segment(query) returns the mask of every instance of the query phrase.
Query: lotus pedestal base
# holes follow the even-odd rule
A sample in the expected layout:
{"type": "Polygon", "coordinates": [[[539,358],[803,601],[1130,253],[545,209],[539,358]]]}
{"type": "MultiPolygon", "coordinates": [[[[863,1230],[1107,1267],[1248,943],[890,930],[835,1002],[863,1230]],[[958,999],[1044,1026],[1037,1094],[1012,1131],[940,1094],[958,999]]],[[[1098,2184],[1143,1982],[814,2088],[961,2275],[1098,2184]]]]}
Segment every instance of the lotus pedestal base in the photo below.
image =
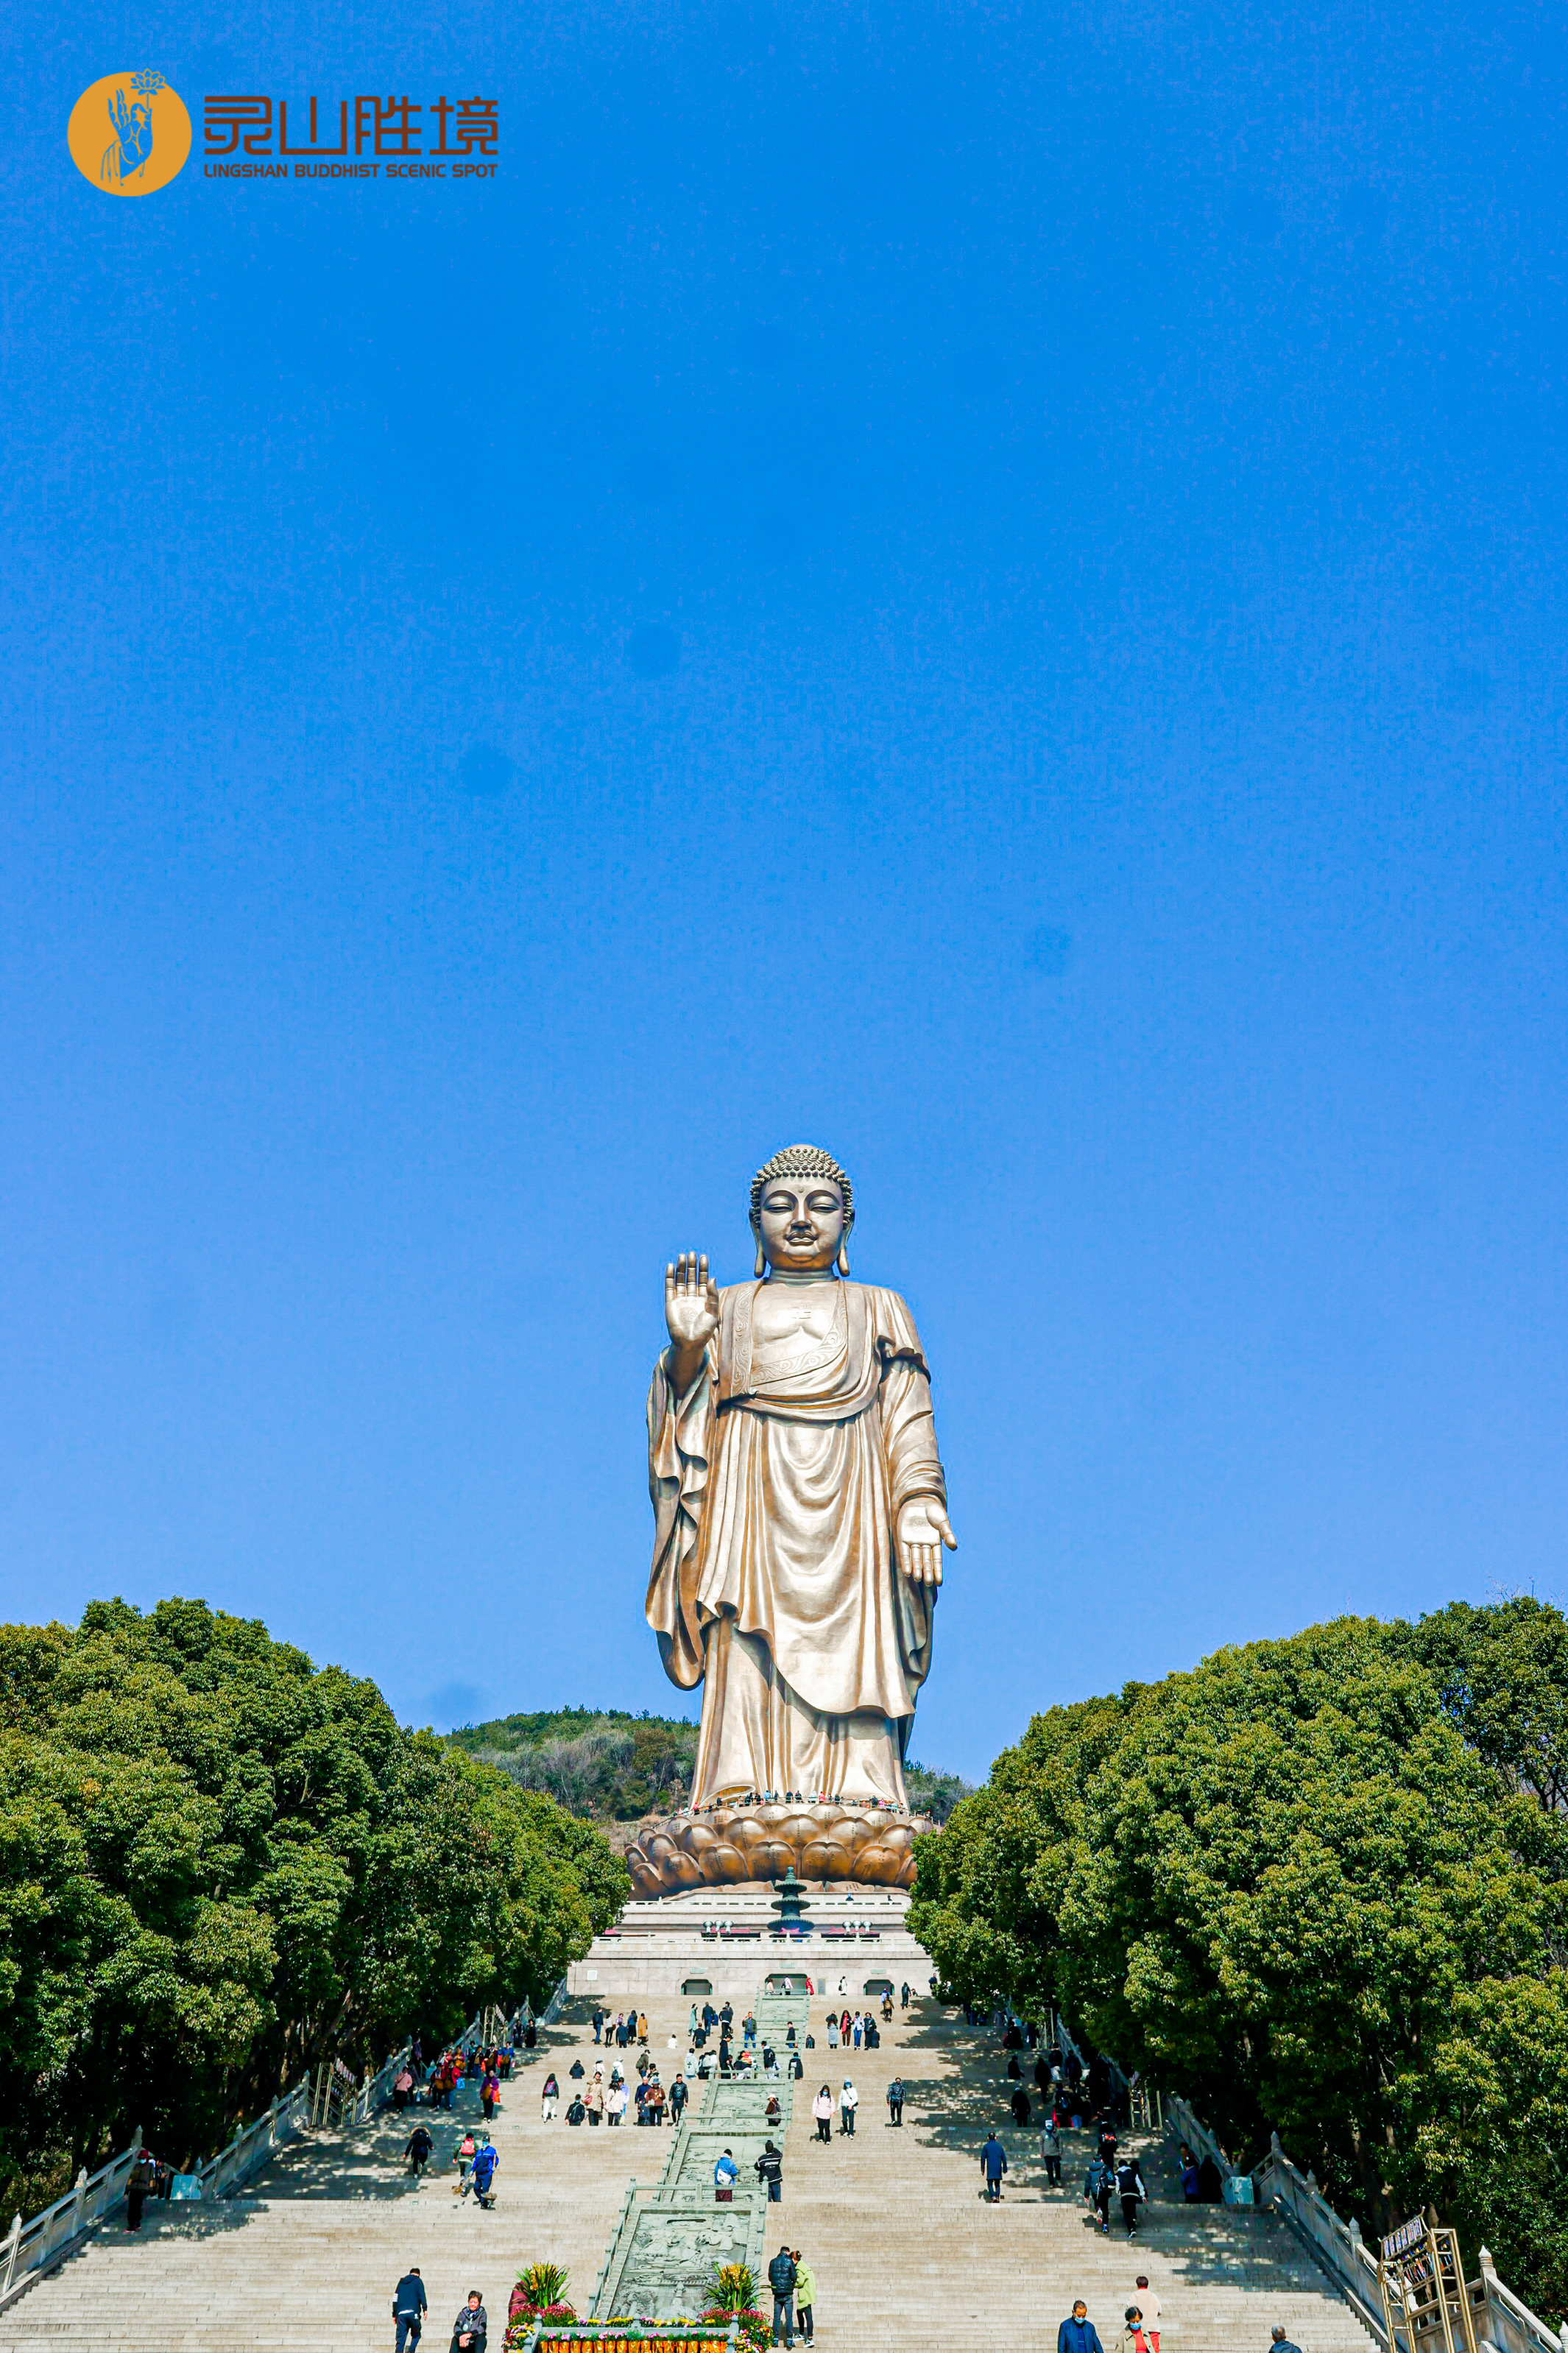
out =
{"type": "Polygon", "coordinates": [[[634,1897],[649,1898],[692,1889],[778,1879],[791,1867],[803,1880],[854,1883],[903,1888],[913,1884],[915,1830],[929,1827],[923,1819],[876,1809],[780,1804],[734,1805],[694,1814],[678,1813],[642,1834],[626,1854],[634,1897]]]}

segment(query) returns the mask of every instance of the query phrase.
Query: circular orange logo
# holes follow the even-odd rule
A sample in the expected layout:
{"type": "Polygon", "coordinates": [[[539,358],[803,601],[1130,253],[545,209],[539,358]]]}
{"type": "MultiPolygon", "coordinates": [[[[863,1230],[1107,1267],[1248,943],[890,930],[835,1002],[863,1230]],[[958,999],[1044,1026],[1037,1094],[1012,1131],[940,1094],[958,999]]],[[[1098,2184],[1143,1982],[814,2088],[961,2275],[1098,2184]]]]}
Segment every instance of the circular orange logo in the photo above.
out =
{"type": "Polygon", "coordinates": [[[143,195],[169,185],[184,164],[192,145],[191,118],[179,96],[158,71],[142,70],[107,75],[91,84],[75,102],[67,130],[71,156],[85,177],[103,191],[123,196],[143,195]]]}

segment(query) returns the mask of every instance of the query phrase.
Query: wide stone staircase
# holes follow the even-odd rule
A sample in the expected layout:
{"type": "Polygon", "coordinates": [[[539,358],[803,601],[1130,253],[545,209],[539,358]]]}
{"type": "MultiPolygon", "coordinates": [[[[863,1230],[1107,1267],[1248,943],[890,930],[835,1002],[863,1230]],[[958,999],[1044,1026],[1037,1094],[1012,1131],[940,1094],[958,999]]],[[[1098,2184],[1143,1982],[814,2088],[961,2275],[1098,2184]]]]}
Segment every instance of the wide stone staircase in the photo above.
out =
{"type": "MultiPolygon", "coordinates": [[[[1080,2202],[1088,2137],[1068,2135],[1061,2189],[1046,2187],[1035,2133],[1016,2130],[1006,2114],[1005,2059],[994,2042],[924,2000],[892,2025],[875,2052],[827,2051],[825,2001],[810,2001],[808,2030],[816,2039],[789,2108],[783,2203],[764,2207],[764,2263],[784,2240],[814,2264],[818,2338],[851,2353],[996,2353],[999,2347],[1054,2348],[1057,2324],[1081,2295],[1110,2353],[1141,2270],[1163,2305],[1164,2353],[1267,2353],[1276,2322],[1305,2353],[1368,2353],[1372,2340],[1281,2220],[1264,2213],[1182,2204],[1169,2147],[1139,2142],[1152,2201],[1134,2242],[1099,2236],[1080,2202]],[[861,2094],[857,2133],[816,2143],[810,2100],[825,2080],[837,2091],[848,2073],[861,2094]],[[994,2125],[1010,2152],[1002,2203],[983,2201],[978,2147],[994,2125]],[[889,2126],[884,2092],[896,2073],[907,2087],[902,2129],[889,2126]]],[[[400,2168],[407,2121],[387,2116],[342,2139],[324,2136],[284,2154],[246,2193],[205,2208],[149,2205],[141,2234],[104,2227],[0,2317],[0,2353],[17,2348],[136,2348],[138,2353],[366,2352],[393,2346],[390,2303],[398,2275],[417,2264],[431,2298],[425,2347],[444,2353],[459,2305],[472,2286],[482,2292],[499,2353],[510,2289],[524,2263],[547,2257],[569,2268],[571,2299],[584,2315],[625,2210],[628,2178],[653,2189],[671,2152],[668,2130],[564,2125],[572,2058],[595,2063],[590,2029],[579,2021],[552,2030],[504,2092],[492,2134],[500,2156],[493,2211],[455,2197],[450,2154],[478,2104],[428,2118],[437,2147],[431,2175],[416,2186],[400,2168]],[[562,2080],[561,2115],[542,2124],[539,2088],[552,2065],[562,2080]]],[[[650,2048],[668,2083],[684,2042],[685,2005],[650,2020],[650,2048]]]]}

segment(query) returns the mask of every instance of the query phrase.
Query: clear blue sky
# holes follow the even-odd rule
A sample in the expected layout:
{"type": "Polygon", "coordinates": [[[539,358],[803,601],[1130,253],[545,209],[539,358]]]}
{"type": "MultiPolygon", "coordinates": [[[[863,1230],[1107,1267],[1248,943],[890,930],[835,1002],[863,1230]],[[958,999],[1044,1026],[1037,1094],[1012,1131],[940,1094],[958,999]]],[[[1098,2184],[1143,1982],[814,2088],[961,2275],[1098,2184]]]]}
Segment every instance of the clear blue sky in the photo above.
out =
{"type": "Polygon", "coordinates": [[[363,1672],[421,1722],[561,1703],[670,1704],[642,1613],[650,1528],[642,1417],[667,1255],[689,1243],[743,1276],[749,1173],[779,1143],[820,1140],[857,1181],[856,1272],[906,1293],[929,1345],[958,1533],[915,1749],[976,1772],[1036,1708],[1351,1608],[1390,1614],[1565,1579],[1564,50],[1550,7],[681,5],[90,10],[72,0],[12,28],[3,210],[5,643],[0,867],[0,1599],[10,1617],[75,1616],[91,1596],[198,1594],[363,1672]],[[85,83],[142,64],[163,69],[198,117],[204,92],[494,94],[503,137],[493,186],[278,186],[181,179],[139,203],[101,195],[70,164],[63,126],[85,83]]]}

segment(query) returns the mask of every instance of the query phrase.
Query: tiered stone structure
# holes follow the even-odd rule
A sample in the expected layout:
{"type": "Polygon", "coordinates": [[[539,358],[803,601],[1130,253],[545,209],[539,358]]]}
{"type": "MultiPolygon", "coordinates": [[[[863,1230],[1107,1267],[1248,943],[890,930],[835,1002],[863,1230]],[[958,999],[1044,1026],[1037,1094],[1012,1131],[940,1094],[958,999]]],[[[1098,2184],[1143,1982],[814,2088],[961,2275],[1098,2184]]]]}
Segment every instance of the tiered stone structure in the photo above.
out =
{"type": "MultiPolygon", "coordinates": [[[[633,2183],[595,2287],[592,2316],[600,2322],[626,2316],[672,2319],[699,2317],[706,2306],[714,2264],[742,2260],[761,2274],[765,2198],[754,2167],[769,2140],[784,2147],[793,2113],[795,2086],[781,2063],[781,2074],[769,2080],[748,2073],[727,2080],[711,2076],[678,2129],[659,2183],[650,2193],[633,2183]],[[713,2167],[726,2150],[740,2168],[731,2203],[720,2205],[713,2196],[713,2167]],[[764,2112],[771,2096],[779,2102],[783,2123],[769,2126],[764,2112]]],[[[768,2043],[783,2053],[791,2025],[802,2042],[808,2029],[808,2000],[761,1992],[751,2006],[757,2020],[759,2049],[768,2043]]]]}
{"type": "Polygon", "coordinates": [[[790,1982],[834,1991],[842,2006],[863,2008],[886,1987],[928,1989],[932,1971],[929,1957],[908,1930],[908,1894],[902,1887],[819,1883],[805,1889],[805,1915],[798,1926],[783,1923],[775,1884],[758,1882],[737,1885],[707,1886],[626,1906],[616,1928],[597,1939],[584,1961],[574,1964],[567,1978],[571,1993],[619,2009],[653,2000],[664,2015],[677,2003],[683,2020],[692,1999],[731,2000],[742,2011],[760,1984],[790,1982]]]}
{"type": "MultiPolygon", "coordinates": [[[[984,2353],[1049,2344],[1074,2295],[1085,2295],[1103,2343],[1114,2346],[1137,2270],[1147,2272],[1162,2302],[1172,2353],[1259,2353],[1277,2321],[1307,2353],[1371,2353],[1372,2341],[1284,2222],[1265,2212],[1183,2205],[1173,2170],[1173,2143],[1139,2142],[1153,2204],[1133,2246],[1089,2229],[1079,2196],[1089,2137],[1069,2135],[1062,2188],[1045,2186],[1035,2137],[1005,2119],[1004,2060],[994,2037],[969,2031],[927,1998],[895,2021],[877,2052],[827,2053],[823,1999],[810,2000],[806,2031],[815,2036],[784,2139],[784,2201],[746,2208],[749,2247],[760,2219],[767,2257],[785,2235],[815,2265],[819,2340],[843,2353],[984,2353]],[[862,2095],[857,2136],[815,2142],[809,2102],[821,2081],[851,2073],[862,2095]],[[1011,2165],[1001,2206],[982,2203],[976,2151],[991,2126],[999,2126],[1011,2165]],[[890,2129],[883,2094],[895,2072],[907,2086],[903,2128],[890,2129]]],[[[407,2125],[387,2115],[343,2138],[326,2137],[288,2152],[244,2193],[212,2208],[150,2208],[141,2236],[106,2227],[0,2317],[1,2353],[317,2353],[323,2341],[390,2353],[392,2286],[411,2263],[420,2265],[432,2300],[425,2343],[444,2349],[465,2292],[479,2286],[491,2316],[491,2347],[500,2353],[509,2291],[523,2263],[548,2257],[569,2267],[572,2301],[586,2314],[606,2256],[621,2240],[628,2175],[646,2203],[667,2173],[674,2142],[669,2131],[574,2128],[541,2120],[539,2085],[548,2066],[565,2083],[574,2057],[593,2060],[591,2032],[582,2014],[546,2033],[531,2063],[507,2089],[493,2132],[501,2158],[493,2212],[453,2197],[450,2153],[475,2107],[433,2116],[437,2166],[423,2185],[410,2183],[398,2164],[407,2125]]],[[[650,2044],[668,2074],[668,2039],[689,2008],[649,2000],[650,2044]]]]}

